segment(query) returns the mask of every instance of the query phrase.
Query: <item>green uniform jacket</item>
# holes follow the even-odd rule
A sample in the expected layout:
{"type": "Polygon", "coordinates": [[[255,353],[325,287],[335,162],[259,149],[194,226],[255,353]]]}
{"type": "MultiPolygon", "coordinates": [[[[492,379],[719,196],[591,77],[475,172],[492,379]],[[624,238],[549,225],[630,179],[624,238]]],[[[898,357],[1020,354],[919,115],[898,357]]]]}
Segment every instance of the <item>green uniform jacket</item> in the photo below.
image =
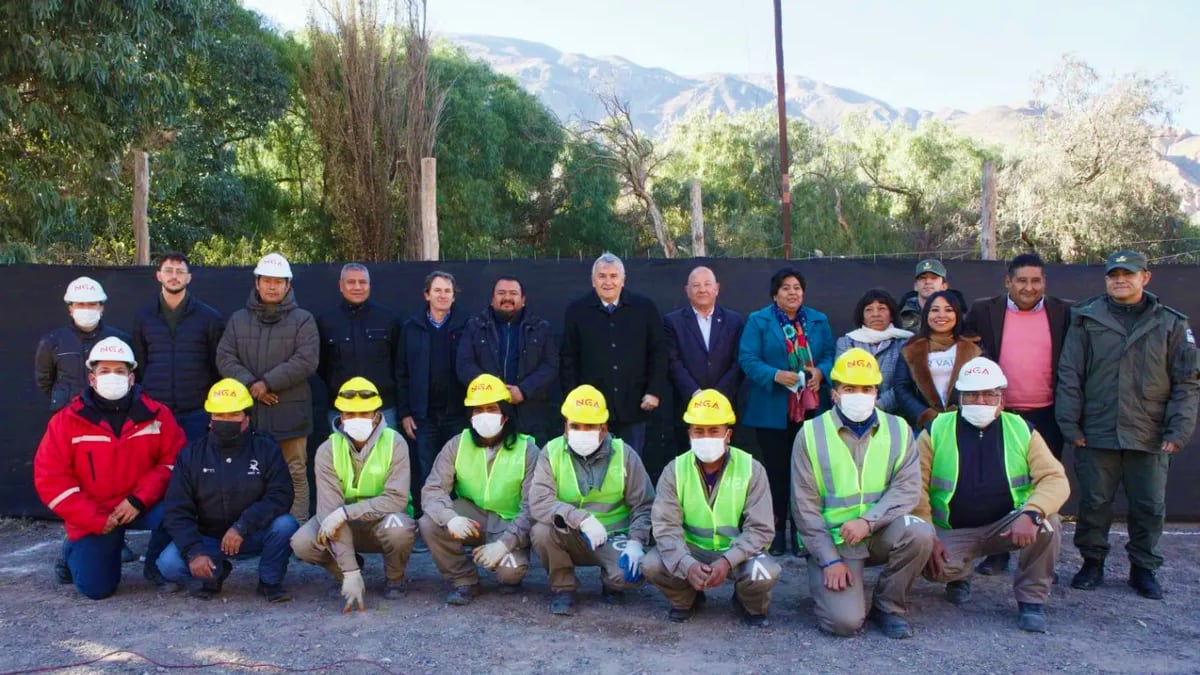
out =
{"type": "Polygon", "coordinates": [[[1081,302],[1071,309],[1071,320],[1060,358],[1055,402],[1057,420],[1068,443],[1083,437],[1090,448],[1137,450],[1158,453],[1164,441],[1173,441],[1181,447],[1187,443],[1195,427],[1200,386],[1196,347],[1186,316],[1162,304],[1154,294],[1145,293],[1149,305],[1129,333],[1110,312],[1105,294],[1081,302]]]}

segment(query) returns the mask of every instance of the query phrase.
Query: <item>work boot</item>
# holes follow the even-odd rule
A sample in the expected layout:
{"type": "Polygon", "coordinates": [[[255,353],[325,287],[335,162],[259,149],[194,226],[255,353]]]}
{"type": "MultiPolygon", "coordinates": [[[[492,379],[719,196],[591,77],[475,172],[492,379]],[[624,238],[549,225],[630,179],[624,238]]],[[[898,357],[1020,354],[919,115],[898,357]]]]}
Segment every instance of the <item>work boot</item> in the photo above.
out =
{"type": "Polygon", "coordinates": [[[787,549],[786,520],[776,523],[776,530],[774,539],[769,548],[770,555],[777,557],[785,556],[787,549]]]}
{"type": "Polygon", "coordinates": [[[65,558],[59,557],[54,564],[54,575],[56,580],[59,584],[68,585],[73,583],[73,577],[65,558]]]}
{"type": "Polygon", "coordinates": [[[1073,578],[1071,584],[1072,588],[1083,590],[1093,590],[1101,585],[1104,579],[1104,563],[1103,559],[1093,559],[1085,558],[1080,569],[1073,578]]]}
{"type": "Polygon", "coordinates": [[[965,579],[947,583],[945,591],[945,595],[948,602],[957,606],[965,605],[969,600],[971,593],[971,581],[965,579]]]}
{"type": "Polygon", "coordinates": [[[446,598],[446,604],[457,606],[464,606],[469,604],[480,593],[478,582],[463,586],[455,586],[448,594],[446,598]]]}
{"type": "Polygon", "coordinates": [[[146,566],[143,570],[143,577],[155,585],[158,592],[164,594],[172,594],[182,590],[179,584],[168,581],[155,566],[146,566]]]}
{"type": "Polygon", "coordinates": [[[566,616],[574,614],[574,606],[575,596],[574,592],[568,591],[564,592],[555,592],[552,596],[550,609],[553,614],[566,616]]]}
{"type": "Polygon", "coordinates": [[[1135,589],[1140,596],[1149,599],[1161,600],[1163,597],[1163,590],[1157,579],[1154,571],[1143,567],[1132,564],[1128,581],[1128,584],[1135,589]]]}
{"type": "Polygon", "coordinates": [[[257,594],[264,596],[269,603],[283,603],[291,601],[291,597],[281,584],[267,584],[260,579],[256,589],[257,594]]]}
{"type": "Polygon", "coordinates": [[[614,605],[623,604],[625,597],[624,591],[610,588],[606,585],[602,585],[602,599],[607,604],[614,605]]]}
{"type": "MultiPolygon", "coordinates": [[[[732,602],[735,609],[741,616],[742,622],[749,627],[758,628],[767,628],[770,624],[769,620],[766,614],[753,614],[748,611],[743,604],[735,591],[732,597],[732,602]]],[[[694,607],[701,603],[695,602],[692,607],[694,607]]]]}
{"type": "Polygon", "coordinates": [[[121,554],[121,562],[124,564],[135,562],[139,560],[138,554],[134,553],[127,543],[123,542],[121,554]]]}
{"type": "Polygon", "coordinates": [[[670,621],[680,623],[688,621],[701,607],[705,605],[707,599],[704,592],[700,591],[695,594],[693,601],[690,607],[686,608],[677,608],[673,607],[669,609],[668,618],[670,621]]]}
{"type": "Polygon", "coordinates": [[[1043,605],[1039,603],[1032,603],[1018,602],[1019,610],[1018,625],[1021,630],[1032,632],[1043,633],[1047,632],[1047,624],[1043,605]]]}
{"type": "Polygon", "coordinates": [[[188,592],[194,598],[207,601],[212,599],[221,592],[224,582],[230,574],[233,568],[232,564],[228,560],[223,560],[221,564],[221,570],[216,579],[208,580],[202,580],[198,587],[192,589],[188,592]]]}
{"type": "Polygon", "coordinates": [[[975,567],[975,571],[982,575],[989,576],[1000,575],[1007,572],[1011,555],[1007,552],[1000,553],[988,556],[975,567]]]}
{"type": "Polygon", "coordinates": [[[903,617],[896,614],[885,612],[873,606],[868,618],[876,625],[886,637],[894,639],[905,639],[913,636],[913,631],[910,625],[903,617]]]}
{"type": "Polygon", "coordinates": [[[383,595],[384,598],[390,600],[398,600],[405,597],[407,589],[403,580],[396,581],[388,580],[385,584],[383,595]]]}

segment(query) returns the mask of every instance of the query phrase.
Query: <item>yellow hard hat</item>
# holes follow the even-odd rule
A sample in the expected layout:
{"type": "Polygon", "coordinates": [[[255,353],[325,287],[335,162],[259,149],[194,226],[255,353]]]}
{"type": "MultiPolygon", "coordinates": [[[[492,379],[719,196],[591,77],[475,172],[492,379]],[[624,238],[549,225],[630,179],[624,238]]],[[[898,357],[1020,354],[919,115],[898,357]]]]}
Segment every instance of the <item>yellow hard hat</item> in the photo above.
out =
{"type": "Polygon", "coordinates": [[[732,406],[727,398],[720,391],[713,389],[706,389],[697,393],[690,401],[683,416],[683,421],[688,424],[707,426],[722,425],[733,425],[737,420],[732,406]]]}
{"type": "Polygon", "coordinates": [[[832,380],[837,383],[861,386],[879,385],[882,381],[882,377],[877,360],[872,354],[861,348],[850,348],[836,359],[830,375],[832,380]]]}
{"type": "Polygon", "coordinates": [[[603,424],[608,420],[609,416],[605,399],[602,393],[593,386],[585,384],[577,387],[567,394],[561,408],[561,414],[570,422],[582,424],[603,424]]]}
{"type": "Polygon", "coordinates": [[[217,382],[210,389],[204,407],[205,411],[211,414],[220,414],[240,412],[253,406],[253,400],[247,388],[240,382],[232,378],[226,378],[217,382]]]}
{"type": "Polygon", "coordinates": [[[511,402],[512,398],[509,390],[502,380],[493,375],[484,373],[480,375],[470,382],[463,405],[470,407],[474,407],[497,402],[511,402]]]}
{"type": "Polygon", "coordinates": [[[364,377],[356,376],[346,381],[339,390],[333,406],[338,410],[344,412],[372,412],[381,408],[383,403],[376,386],[364,377]]]}

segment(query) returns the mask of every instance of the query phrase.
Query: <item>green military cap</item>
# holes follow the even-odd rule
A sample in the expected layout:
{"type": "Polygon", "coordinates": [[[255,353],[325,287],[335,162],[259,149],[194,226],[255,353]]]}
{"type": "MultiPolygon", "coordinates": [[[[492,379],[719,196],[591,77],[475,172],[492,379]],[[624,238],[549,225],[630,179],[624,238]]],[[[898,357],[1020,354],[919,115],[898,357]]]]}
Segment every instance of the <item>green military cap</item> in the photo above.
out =
{"type": "Polygon", "coordinates": [[[1106,261],[1106,274],[1115,269],[1123,269],[1133,272],[1145,271],[1148,267],[1147,259],[1144,254],[1131,250],[1122,250],[1109,255],[1106,261]]]}
{"type": "Polygon", "coordinates": [[[937,259],[926,259],[919,262],[915,268],[914,277],[918,277],[922,274],[927,273],[933,273],[943,278],[947,278],[947,272],[942,262],[937,259]]]}

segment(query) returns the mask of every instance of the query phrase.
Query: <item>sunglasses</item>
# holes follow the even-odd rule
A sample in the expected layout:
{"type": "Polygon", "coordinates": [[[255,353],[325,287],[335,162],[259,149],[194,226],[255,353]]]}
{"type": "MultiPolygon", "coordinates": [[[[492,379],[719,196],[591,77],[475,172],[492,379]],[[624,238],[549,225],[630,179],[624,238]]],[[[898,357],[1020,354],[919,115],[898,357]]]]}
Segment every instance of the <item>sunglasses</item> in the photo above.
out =
{"type": "Polygon", "coordinates": [[[379,396],[377,392],[369,390],[350,390],[339,392],[338,397],[346,399],[356,399],[354,398],[368,399],[375,398],[379,396]]]}

